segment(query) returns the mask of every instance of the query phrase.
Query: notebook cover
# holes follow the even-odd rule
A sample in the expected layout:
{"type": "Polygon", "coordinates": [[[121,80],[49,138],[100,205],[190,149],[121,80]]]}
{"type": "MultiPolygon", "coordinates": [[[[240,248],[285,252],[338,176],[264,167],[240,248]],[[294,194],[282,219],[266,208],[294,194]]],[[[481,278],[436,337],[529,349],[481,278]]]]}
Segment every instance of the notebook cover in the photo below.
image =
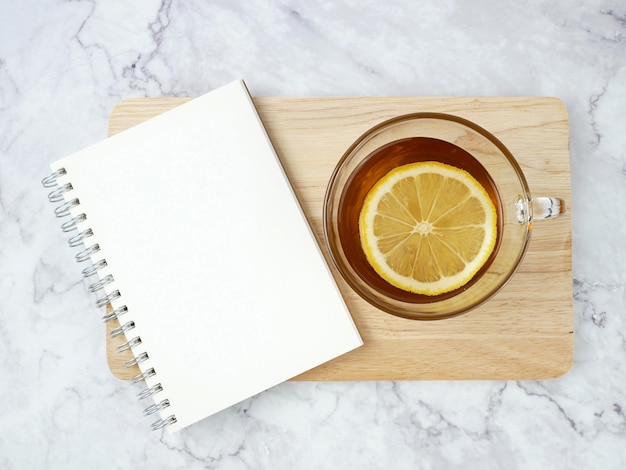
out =
{"type": "Polygon", "coordinates": [[[361,340],[282,169],[243,82],[238,80],[51,165],[53,170],[63,167],[68,173],[58,181],[60,185],[70,182],[74,189],[64,194],[67,201],[78,198],[81,203],[72,209],[72,215],[86,214],[86,220],[77,226],[79,231],[91,229],[94,235],[85,240],[87,247],[97,243],[101,249],[91,256],[92,263],[104,258],[108,265],[98,273],[100,278],[112,274],[115,282],[104,286],[107,295],[119,290],[121,297],[111,302],[115,309],[125,305],[129,311],[120,318],[127,340],[140,336],[142,344],[132,350],[136,356],[147,351],[149,359],[139,365],[143,373],[154,367],[156,374],[146,380],[148,388],[160,383],[164,390],[153,396],[155,404],[169,405],[160,412],[162,419],[174,414],[177,422],[168,428],[175,431],[340,355],[361,345],[361,340]]]}

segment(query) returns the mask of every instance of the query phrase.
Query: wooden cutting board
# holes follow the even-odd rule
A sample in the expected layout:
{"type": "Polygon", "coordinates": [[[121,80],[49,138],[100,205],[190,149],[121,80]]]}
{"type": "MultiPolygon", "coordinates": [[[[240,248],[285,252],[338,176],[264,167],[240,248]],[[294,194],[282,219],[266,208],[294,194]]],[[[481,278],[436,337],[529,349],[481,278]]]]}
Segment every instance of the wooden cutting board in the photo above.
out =
{"type": "MultiPolygon", "coordinates": [[[[395,317],[378,310],[364,301],[349,288],[331,264],[332,271],[364,341],[363,347],[298,376],[296,380],[333,380],[504,379],[548,379],[562,375],[570,369],[573,357],[573,337],[569,141],[567,110],[562,102],[553,98],[496,97],[349,97],[256,97],[254,102],[324,254],[329,262],[322,229],[322,204],[328,180],[337,162],[352,142],[373,125],[397,115],[425,111],[449,113],[471,120],[495,134],[519,161],[527,177],[533,195],[554,196],[565,200],[568,213],[561,218],[536,222],[528,253],[521,267],[508,285],[486,304],[466,315],[446,320],[423,322],[395,317]]],[[[113,110],[110,120],[110,136],[185,102],[186,98],[126,99],[113,110]]],[[[116,353],[116,346],[126,340],[107,337],[107,358],[112,374],[125,380],[139,372],[137,366],[128,369],[122,364],[132,356],[116,353]]],[[[107,324],[107,331],[119,325],[114,321],[107,324]]]]}

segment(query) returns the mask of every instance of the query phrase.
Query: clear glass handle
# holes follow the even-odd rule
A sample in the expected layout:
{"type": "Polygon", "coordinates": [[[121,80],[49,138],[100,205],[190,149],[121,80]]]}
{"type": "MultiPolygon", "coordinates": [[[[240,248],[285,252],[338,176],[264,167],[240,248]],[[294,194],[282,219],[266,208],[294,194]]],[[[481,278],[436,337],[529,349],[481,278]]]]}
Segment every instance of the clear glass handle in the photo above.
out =
{"type": "Polygon", "coordinates": [[[565,213],[565,204],[563,200],[559,198],[549,197],[539,197],[527,198],[519,197],[516,203],[517,218],[520,223],[529,223],[534,220],[540,220],[558,217],[559,216],[565,213]]]}
{"type": "Polygon", "coordinates": [[[565,204],[563,200],[559,198],[549,197],[534,197],[531,199],[533,218],[535,220],[539,220],[557,217],[565,213],[565,204]]]}

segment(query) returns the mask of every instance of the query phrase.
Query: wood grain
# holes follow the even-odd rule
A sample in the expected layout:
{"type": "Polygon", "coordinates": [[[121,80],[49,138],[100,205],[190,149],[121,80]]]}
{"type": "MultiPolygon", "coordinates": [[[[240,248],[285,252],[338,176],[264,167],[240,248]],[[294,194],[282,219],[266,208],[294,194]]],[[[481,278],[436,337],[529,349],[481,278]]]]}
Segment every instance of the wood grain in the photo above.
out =
{"type": "MultiPolygon", "coordinates": [[[[322,230],[322,204],[328,180],[336,164],[350,144],[370,127],[396,115],[425,111],[450,113],[470,120],[491,131],[505,144],[521,164],[534,195],[555,196],[565,200],[568,213],[560,218],[536,223],[527,257],[510,283],[489,302],[465,316],[434,322],[423,322],[398,318],[379,311],[361,299],[346,285],[332,265],[331,269],[365,343],[363,347],[298,376],[295,380],[406,380],[429,379],[547,379],[560,376],[570,369],[573,356],[573,330],[569,142],[567,110],[562,102],[554,98],[496,97],[351,97],[255,97],[254,102],[325,256],[329,261],[322,230]]],[[[183,98],[126,99],[113,110],[110,120],[110,136],[187,101],[183,98]]],[[[126,380],[138,372],[138,368],[124,369],[123,362],[133,356],[116,353],[116,347],[126,339],[110,339],[107,333],[107,358],[112,374],[126,380]]],[[[116,321],[107,323],[107,331],[117,326],[116,321]]]]}

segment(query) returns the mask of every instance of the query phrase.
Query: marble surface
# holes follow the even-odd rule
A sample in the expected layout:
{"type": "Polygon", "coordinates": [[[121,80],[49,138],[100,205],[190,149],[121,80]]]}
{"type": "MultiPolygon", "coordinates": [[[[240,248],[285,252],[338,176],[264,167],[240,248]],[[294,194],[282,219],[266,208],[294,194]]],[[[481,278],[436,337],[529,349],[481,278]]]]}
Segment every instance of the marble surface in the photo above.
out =
{"type": "Polygon", "coordinates": [[[626,101],[626,6],[622,0],[490,2],[320,1],[275,0],[270,2],[139,0],[131,2],[3,0],[0,13],[0,469],[53,468],[419,468],[485,468],[618,469],[626,467],[626,253],[623,203],[626,199],[626,142],[622,115],[626,101]],[[538,382],[419,382],[285,383],[176,434],[149,432],[133,387],[112,377],[105,363],[103,326],[72,255],[39,182],[48,172],[48,163],[105,137],[110,110],[120,99],[149,96],[195,96],[243,76],[254,95],[556,95],[568,105],[571,129],[575,355],[573,369],[561,379],[538,382]]]}

